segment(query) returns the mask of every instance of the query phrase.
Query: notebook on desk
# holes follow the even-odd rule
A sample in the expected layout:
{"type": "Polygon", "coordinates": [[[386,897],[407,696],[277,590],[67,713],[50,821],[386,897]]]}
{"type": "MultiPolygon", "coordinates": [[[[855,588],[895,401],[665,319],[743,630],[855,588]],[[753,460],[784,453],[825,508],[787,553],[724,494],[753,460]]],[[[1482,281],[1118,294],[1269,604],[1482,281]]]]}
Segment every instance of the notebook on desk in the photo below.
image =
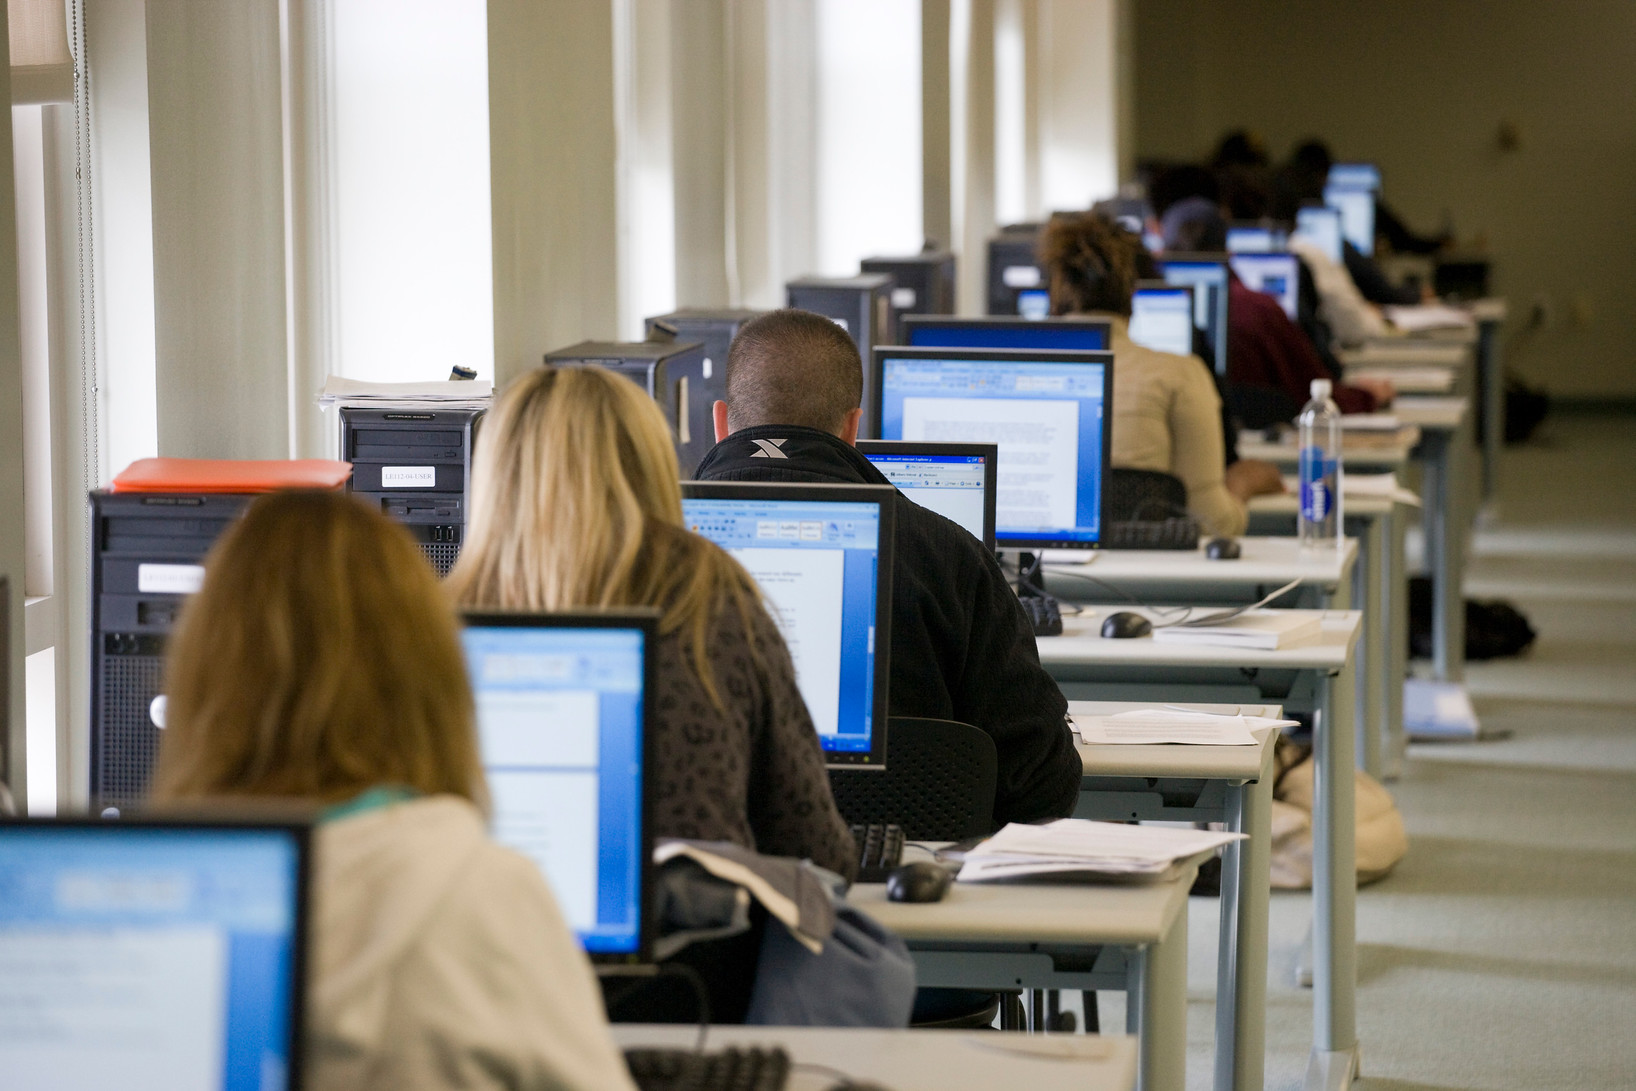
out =
{"type": "Polygon", "coordinates": [[[1156,629],[1152,638],[1159,643],[1201,646],[1221,646],[1273,650],[1309,643],[1321,632],[1321,620],[1318,614],[1304,611],[1272,610],[1257,610],[1243,613],[1219,624],[1177,625],[1156,629]]]}

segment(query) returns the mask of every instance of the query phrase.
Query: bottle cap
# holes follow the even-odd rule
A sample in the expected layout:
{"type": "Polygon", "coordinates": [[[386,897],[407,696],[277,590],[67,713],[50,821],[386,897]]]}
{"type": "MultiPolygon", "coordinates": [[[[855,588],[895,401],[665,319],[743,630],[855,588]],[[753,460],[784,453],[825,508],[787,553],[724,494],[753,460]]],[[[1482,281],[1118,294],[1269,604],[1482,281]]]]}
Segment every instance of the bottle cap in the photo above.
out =
{"type": "Polygon", "coordinates": [[[1332,382],[1328,379],[1315,379],[1311,381],[1310,392],[1313,399],[1328,399],[1332,392],[1332,382]]]}

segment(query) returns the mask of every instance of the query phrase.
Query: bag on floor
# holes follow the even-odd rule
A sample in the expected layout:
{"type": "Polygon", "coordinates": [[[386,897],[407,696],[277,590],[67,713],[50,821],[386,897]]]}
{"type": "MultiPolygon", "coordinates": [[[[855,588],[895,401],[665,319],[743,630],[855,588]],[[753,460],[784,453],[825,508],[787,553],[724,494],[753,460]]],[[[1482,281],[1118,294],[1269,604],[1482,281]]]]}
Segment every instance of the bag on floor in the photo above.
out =
{"type": "MultiPolygon", "coordinates": [[[[1314,762],[1309,749],[1280,740],[1278,756],[1282,771],[1275,783],[1271,817],[1271,886],[1275,889],[1310,889],[1312,882],[1313,833],[1312,822],[1314,762]]],[[[1403,819],[1385,787],[1362,770],[1355,771],[1356,874],[1359,886],[1384,878],[1406,854],[1408,845],[1403,819]]]]}
{"type": "MultiPolygon", "coordinates": [[[[1517,656],[1530,646],[1537,635],[1526,616],[1507,600],[1468,600],[1464,601],[1466,635],[1465,644],[1465,659],[1475,661],[1517,656]]],[[[1409,583],[1409,653],[1412,658],[1429,659],[1433,657],[1432,629],[1433,595],[1430,579],[1424,577],[1413,577],[1409,583]]]]}

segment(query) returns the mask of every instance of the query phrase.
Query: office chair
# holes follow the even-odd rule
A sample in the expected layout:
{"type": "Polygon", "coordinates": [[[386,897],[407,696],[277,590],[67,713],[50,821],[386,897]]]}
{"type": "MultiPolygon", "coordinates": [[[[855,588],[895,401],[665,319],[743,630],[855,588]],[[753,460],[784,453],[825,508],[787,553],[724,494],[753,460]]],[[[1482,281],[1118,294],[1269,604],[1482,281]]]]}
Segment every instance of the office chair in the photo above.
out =
{"type": "Polygon", "coordinates": [[[1187,513],[1187,489],[1179,479],[1166,472],[1114,467],[1108,471],[1104,513],[1105,520],[1110,523],[1160,520],[1187,513]]]}

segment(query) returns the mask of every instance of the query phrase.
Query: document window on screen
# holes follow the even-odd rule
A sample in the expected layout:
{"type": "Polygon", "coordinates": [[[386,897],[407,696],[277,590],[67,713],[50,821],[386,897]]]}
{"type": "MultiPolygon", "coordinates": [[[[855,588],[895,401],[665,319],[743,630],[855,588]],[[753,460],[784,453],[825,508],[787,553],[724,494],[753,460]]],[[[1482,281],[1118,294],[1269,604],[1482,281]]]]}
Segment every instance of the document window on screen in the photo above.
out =
{"type": "Polygon", "coordinates": [[[1218,374],[1225,374],[1228,330],[1228,268],[1224,257],[1218,260],[1194,260],[1167,258],[1159,262],[1164,281],[1173,286],[1189,287],[1193,290],[1195,326],[1204,333],[1214,355],[1214,367],[1218,374]]]}
{"type": "Polygon", "coordinates": [[[640,630],[472,624],[462,634],[476,703],[480,748],[492,799],[492,829],[496,840],[538,863],[567,920],[589,952],[631,951],[636,940],[640,860],[642,723],[644,635],[640,630]]]}
{"type": "Polygon", "coordinates": [[[980,541],[986,538],[986,499],[984,458],[979,455],[915,455],[868,451],[865,456],[907,498],[957,523],[980,541]]]}
{"type": "Polygon", "coordinates": [[[1289,253],[1266,253],[1262,254],[1235,254],[1231,262],[1234,271],[1247,287],[1276,299],[1288,317],[1296,319],[1298,311],[1299,272],[1298,257],[1289,253]]]}
{"type": "Polygon", "coordinates": [[[1193,351],[1194,320],[1192,291],[1186,288],[1149,289],[1141,288],[1133,294],[1129,336],[1134,343],[1158,351],[1181,355],[1191,355],[1193,351]]]}

